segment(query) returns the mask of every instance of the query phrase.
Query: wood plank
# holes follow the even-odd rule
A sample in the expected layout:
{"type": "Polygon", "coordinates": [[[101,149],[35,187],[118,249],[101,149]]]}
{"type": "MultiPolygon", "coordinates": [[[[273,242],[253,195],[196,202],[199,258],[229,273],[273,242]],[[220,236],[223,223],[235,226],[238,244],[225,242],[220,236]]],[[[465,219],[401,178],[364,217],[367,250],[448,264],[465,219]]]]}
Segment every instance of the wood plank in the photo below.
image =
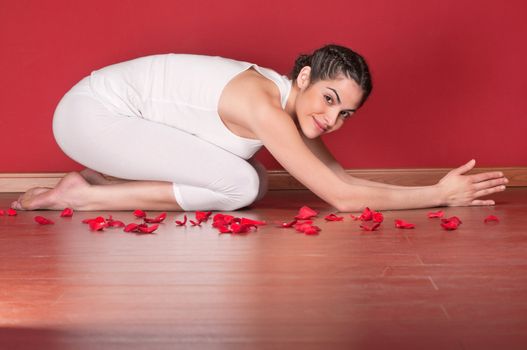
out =
{"type": "MultiPolygon", "coordinates": [[[[64,348],[87,349],[306,349],[464,349],[527,349],[527,239],[524,232],[527,221],[527,188],[513,188],[494,196],[497,206],[444,208],[447,216],[457,215],[463,222],[457,231],[444,231],[437,220],[427,218],[428,209],[383,211],[385,220],[377,232],[365,232],[346,214],[343,222],[325,222],[323,216],[334,210],[307,190],[274,191],[252,207],[232,214],[267,221],[267,225],[247,235],[221,235],[207,223],[200,227],[177,227],[173,222],[184,213],[171,212],[154,235],[133,235],[117,229],[92,233],[81,220],[102,215],[129,222],[140,222],[129,212],[76,212],[72,218],[61,218],[59,211],[20,212],[16,217],[0,216],[0,349],[64,348]],[[301,205],[307,205],[321,212],[314,222],[323,229],[318,236],[306,236],[291,229],[277,228],[274,223],[290,220],[301,205]],[[417,224],[414,230],[396,229],[392,223],[398,217],[417,224]],[[32,221],[35,215],[43,215],[55,221],[55,225],[41,226],[32,221]],[[482,219],[489,214],[497,215],[501,220],[498,224],[485,224],[482,219]]],[[[6,209],[17,194],[2,193],[0,197],[0,209],[6,209]]]]}

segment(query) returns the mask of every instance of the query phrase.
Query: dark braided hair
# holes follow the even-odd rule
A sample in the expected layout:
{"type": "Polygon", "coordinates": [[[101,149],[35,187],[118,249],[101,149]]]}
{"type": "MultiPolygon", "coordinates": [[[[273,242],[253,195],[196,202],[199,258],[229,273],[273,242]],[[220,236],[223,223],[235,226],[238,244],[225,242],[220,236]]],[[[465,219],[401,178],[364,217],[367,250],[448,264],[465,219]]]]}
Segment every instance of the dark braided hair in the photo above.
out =
{"type": "Polygon", "coordinates": [[[320,80],[327,80],[334,79],[341,75],[354,80],[361,88],[363,92],[362,98],[358,107],[362,106],[370,94],[372,89],[372,85],[371,76],[366,62],[362,56],[348,48],[342,46],[331,44],[320,48],[316,50],[310,55],[302,54],[296,59],[294,67],[291,73],[291,77],[294,81],[303,67],[307,66],[311,67],[310,80],[310,84],[314,83],[320,80]]]}

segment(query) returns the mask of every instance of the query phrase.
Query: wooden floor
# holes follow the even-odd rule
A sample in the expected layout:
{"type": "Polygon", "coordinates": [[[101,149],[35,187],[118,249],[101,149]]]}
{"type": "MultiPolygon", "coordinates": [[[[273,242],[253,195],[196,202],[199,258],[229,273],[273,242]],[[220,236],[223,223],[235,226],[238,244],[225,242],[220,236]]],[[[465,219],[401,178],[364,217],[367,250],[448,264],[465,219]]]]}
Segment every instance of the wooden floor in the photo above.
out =
{"type": "MultiPolygon", "coordinates": [[[[100,233],[91,232],[81,220],[101,214],[128,222],[138,222],[130,212],[76,212],[72,218],[59,218],[59,212],[20,212],[17,217],[0,216],[0,349],[361,349],[527,349],[527,188],[512,188],[493,197],[498,205],[490,208],[444,208],[447,216],[458,216],[463,222],[457,231],[447,231],[440,227],[438,219],[427,218],[428,210],[384,211],[385,220],[378,232],[365,232],[346,214],[344,222],[324,222],[323,216],[332,209],[306,191],[275,191],[254,207],[236,214],[270,223],[249,235],[220,234],[207,223],[200,227],[177,227],[173,221],[182,214],[172,212],[154,235],[135,235],[116,229],[100,233]],[[321,212],[315,223],[323,229],[318,236],[308,236],[289,229],[276,228],[272,223],[289,221],[305,203],[321,212]],[[414,230],[395,229],[393,223],[397,217],[418,225],[414,230]],[[41,226],[32,221],[37,214],[57,221],[53,226],[41,226]],[[501,223],[485,224],[482,220],[489,214],[499,216],[501,223]]],[[[0,194],[0,209],[6,209],[16,194],[0,194]]]]}

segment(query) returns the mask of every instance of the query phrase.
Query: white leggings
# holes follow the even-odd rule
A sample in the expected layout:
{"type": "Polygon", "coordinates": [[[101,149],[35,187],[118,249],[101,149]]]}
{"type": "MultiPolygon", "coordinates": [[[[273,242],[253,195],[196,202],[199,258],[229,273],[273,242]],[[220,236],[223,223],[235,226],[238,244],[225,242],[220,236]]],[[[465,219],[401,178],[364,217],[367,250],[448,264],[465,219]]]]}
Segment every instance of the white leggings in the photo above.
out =
{"type": "Polygon", "coordinates": [[[231,211],[244,207],[252,203],[258,196],[261,182],[258,172],[248,161],[184,131],[158,123],[139,118],[120,115],[111,112],[87,90],[74,88],[63,97],[56,109],[53,120],[53,131],[56,141],[65,154],[77,162],[87,167],[111,176],[131,180],[147,180],[172,182],[175,199],[181,208],[186,211],[205,210],[231,211]]]}

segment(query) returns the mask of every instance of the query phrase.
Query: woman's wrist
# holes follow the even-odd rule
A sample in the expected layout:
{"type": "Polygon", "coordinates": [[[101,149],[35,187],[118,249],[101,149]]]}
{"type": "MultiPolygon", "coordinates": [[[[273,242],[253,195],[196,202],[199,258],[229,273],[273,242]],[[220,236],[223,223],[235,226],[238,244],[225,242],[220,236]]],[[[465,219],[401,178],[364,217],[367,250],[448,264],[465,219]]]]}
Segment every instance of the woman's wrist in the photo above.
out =
{"type": "Polygon", "coordinates": [[[436,206],[447,206],[447,200],[446,200],[443,187],[438,183],[436,184],[431,186],[433,190],[435,193],[434,197],[436,198],[436,206]]]}

